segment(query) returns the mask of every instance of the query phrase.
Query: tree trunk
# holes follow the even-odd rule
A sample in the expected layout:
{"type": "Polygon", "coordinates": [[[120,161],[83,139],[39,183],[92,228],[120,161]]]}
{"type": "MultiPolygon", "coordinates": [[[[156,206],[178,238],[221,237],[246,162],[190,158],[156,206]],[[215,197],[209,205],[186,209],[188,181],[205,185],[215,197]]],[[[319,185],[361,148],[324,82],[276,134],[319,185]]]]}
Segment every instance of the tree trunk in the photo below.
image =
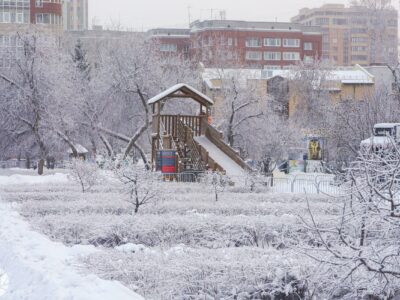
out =
{"type": "Polygon", "coordinates": [[[44,159],[40,159],[38,165],[38,175],[43,175],[44,171],[44,165],[45,161],[44,159]]]}

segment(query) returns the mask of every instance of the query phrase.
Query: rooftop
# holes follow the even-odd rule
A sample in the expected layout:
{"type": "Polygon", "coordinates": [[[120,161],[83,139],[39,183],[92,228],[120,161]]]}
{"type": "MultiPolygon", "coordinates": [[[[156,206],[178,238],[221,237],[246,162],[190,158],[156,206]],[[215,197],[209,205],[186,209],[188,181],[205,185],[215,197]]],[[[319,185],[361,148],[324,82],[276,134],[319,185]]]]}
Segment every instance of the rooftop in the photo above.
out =
{"type": "MultiPolygon", "coordinates": [[[[226,78],[237,78],[239,83],[242,85],[246,85],[248,80],[268,80],[275,77],[289,78],[294,78],[296,75],[296,70],[292,69],[279,70],[245,69],[228,69],[206,68],[202,74],[202,79],[209,88],[214,89],[218,89],[219,87],[215,80],[226,78]]],[[[374,84],[375,80],[374,76],[362,67],[358,65],[351,67],[339,67],[332,70],[321,71],[322,76],[324,76],[324,80],[331,82],[339,82],[342,84],[374,84]]]]}
{"type": "Polygon", "coordinates": [[[228,20],[209,20],[201,21],[197,20],[190,24],[191,32],[197,32],[207,30],[228,30],[251,31],[288,31],[308,33],[318,34],[322,34],[321,28],[317,26],[305,26],[297,23],[281,22],[258,22],[250,21],[228,20]]]}
{"type": "Polygon", "coordinates": [[[163,37],[167,36],[180,37],[189,37],[190,35],[190,29],[182,28],[156,28],[147,31],[147,35],[153,37],[163,37]]]}

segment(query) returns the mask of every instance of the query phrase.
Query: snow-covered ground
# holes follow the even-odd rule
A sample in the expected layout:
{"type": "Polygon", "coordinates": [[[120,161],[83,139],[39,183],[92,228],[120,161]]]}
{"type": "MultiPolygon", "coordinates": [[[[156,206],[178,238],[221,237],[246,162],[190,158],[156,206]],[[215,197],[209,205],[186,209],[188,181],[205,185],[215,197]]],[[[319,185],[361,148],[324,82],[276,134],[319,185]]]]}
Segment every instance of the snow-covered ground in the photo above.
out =
{"type": "MultiPolygon", "coordinates": [[[[300,217],[309,218],[309,203],[313,211],[313,215],[320,225],[328,225],[341,211],[335,198],[315,193],[304,195],[305,190],[295,186],[295,192],[290,194],[287,186],[279,193],[261,180],[254,185],[246,176],[241,184],[228,185],[215,201],[212,187],[204,183],[182,183],[160,182],[161,193],[151,203],[141,206],[137,214],[132,213],[134,209],[118,180],[109,173],[103,172],[104,181],[86,193],[82,193],[79,184],[71,180],[66,171],[57,171],[45,176],[37,176],[31,171],[7,170],[5,176],[0,169],[0,273],[0,300],[30,299],[139,299],[136,293],[149,300],[192,299],[260,299],[259,295],[266,294],[278,297],[279,293],[289,293],[303,282],[318,282],[318,268],[313,260],[298,253],[299,246],[308,247],[316,243],[315,238],[305,227],[300,217]]],[[[317,175],[307,178],[297,175],[296,179],[298,183],[307,182],[310,191],[317,175]]],[[[320,178],[321,182],[332,178],[320,178]]],[[[293,181],[293,178],[280,179],[293,181]]]]}
{"type": "MultiPolygon", "coordinates": [[[[109,299],[144,299],[117,282],[103,280],[95,275],[88,272],[79,264],[79,260],[88,255],[100,251],[92,246],[81,246],[67,247],[61,243],[51,241],[46,237],[32,230],[29,224],[16,212],[18,204],[4,202],[0,197],[0,298],[6,300],[46,300],[63,299],[67,300],[74,299],[90,300],[109,299]]],[[[26,190],[38,184],[45,184],[49,186],[55,183],[59,184],[69,182],[65,174],[55,174],[41,177],[29,175],[22,175],[0,176],[0,185],[4,187],[13,184],[19,186],[25,186],[26,190]]]]}

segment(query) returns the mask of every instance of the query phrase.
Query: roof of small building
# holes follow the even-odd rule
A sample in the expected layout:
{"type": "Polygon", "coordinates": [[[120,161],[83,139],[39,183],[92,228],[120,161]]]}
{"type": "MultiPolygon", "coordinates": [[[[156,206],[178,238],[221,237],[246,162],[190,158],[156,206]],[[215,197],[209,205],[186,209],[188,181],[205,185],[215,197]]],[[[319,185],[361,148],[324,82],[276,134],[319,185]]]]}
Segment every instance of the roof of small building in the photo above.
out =
{"type": "MultiPolygon", "coordinates": [[[[76,148],[76,149],[79,155],[80,154],[86,154],[90,152],[86,149],[86,148],[79,144],[77,144],[73,146],[76,148]]],[[[68,154],[73,154],[73,153],[72,149],[69,149],[67,150],[68,154]]]]}
{"type": "Polygon", "coordinates": [[[192,87],[184,83],[180,83],[175,85],[161,93],[148,100],[148,104],[151,105],[161,101],[165,99],[172,98],[188,98],[192,99],[201,104],[207,106],[211,106],[215,103],[213,100],[204,94],[192,87]]]}
{"type": "MultiPolygon", "coordinates": [[[[203,71],[202,76],[203,80],[210,89],[216,89],[221,88],[213,83],[213,80],[220,79],[228,79],[233,77],[237,79],[241,85],[246,85],[248,80],[268,80],[275,77],[279,77],[293,79],[296,75],[297,70],[291,69],[227,69],[207,68],[203,71]]],[[[374,76],[362,67],[358,65],[351,67],[338,67],[331,70],[321,71],[321,76],[323,76],[325,81],[330,82],[339,82],[342,84],[374,84],[375,80],[374,76]]]]}
{"type": "Polygon", "coordinates": [[[375,128],[392,128],[396,126],[400,126],[400,123],[377,123],[379,124],[375,124],[374,127],[375,128]]]}

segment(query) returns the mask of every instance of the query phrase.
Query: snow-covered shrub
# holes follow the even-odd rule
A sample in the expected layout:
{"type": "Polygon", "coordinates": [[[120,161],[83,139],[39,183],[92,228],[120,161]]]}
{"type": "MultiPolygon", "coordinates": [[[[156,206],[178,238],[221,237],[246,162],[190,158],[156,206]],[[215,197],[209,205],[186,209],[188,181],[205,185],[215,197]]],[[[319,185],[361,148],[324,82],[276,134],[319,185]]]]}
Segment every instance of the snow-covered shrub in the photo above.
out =
{"type": "Polygon", "coordinates": [[[133,252],[117,250],[113,250],[86,258],[85,262],[101,276],[106,279],[118,280],[141,294],[148,299],[217,299],[304,299],[307,291],[305,279],[312,266],[313,260],[306,258],[298,262],[295,253],[285,252],[269,248],[263,249],[247,247],[239,248],[207,249],[192,248],[182,245],[177,245],[171,248],[148,248],[133,252]]]}
{"type": "Polygon", "coordinates": [[[134,205],[134,212],[138,213],[140,207],[161,198],[161,181],[162,179],[159,173],[155,173],[147,169],[143,166],[131,162],[127,160],[125,160],[114,169],[115,175],[121,183],[125,194],[128,195],[128,201],[134,205]]]}
{"type": "Polygon", "coordinates": [[[227,176],[219,172],[208,172],[202,175],[200,180],[205,187],[207,188],[212,192],[215,197],[215,201],[217,202],[219,198],[220,193],[224,192],[224,191],[229,183],[229,180],[227,176]]]}
{"type": "Polygon", "coordinates": [[[82,191],[84,193],[90,190],[93,186],[97,184],[101,181],[101,177],[98,166],[94,163],[88,162],[78,158],[79,159],[72,159],[70,166],[71,173],[70,171],[70,176],[75,182],[79,183],[82,191]]]}
{"type": "Polygon", "coordinates": [[[308,219],[304,219],[305,224],[309,227],[317,242],[311,249],[307,249],[307,254],[314,258],[321,266],[315,280],[333,290],[345,287],[351,292],[346,295],[347,299],[355,299],[361,297],[365,299],[391,299],[398,290],[400,285],[400,181],[400,148],[394,144],[386,149],[373,148],[370,152],[362,153],[352,164],[347,171],[346,178],[347,193],[336,199],[340,213],[335,216],[329,224],[323,225],[319,223],[319,218],[315,216],[313,207],[310,203],[308,219]]]}

